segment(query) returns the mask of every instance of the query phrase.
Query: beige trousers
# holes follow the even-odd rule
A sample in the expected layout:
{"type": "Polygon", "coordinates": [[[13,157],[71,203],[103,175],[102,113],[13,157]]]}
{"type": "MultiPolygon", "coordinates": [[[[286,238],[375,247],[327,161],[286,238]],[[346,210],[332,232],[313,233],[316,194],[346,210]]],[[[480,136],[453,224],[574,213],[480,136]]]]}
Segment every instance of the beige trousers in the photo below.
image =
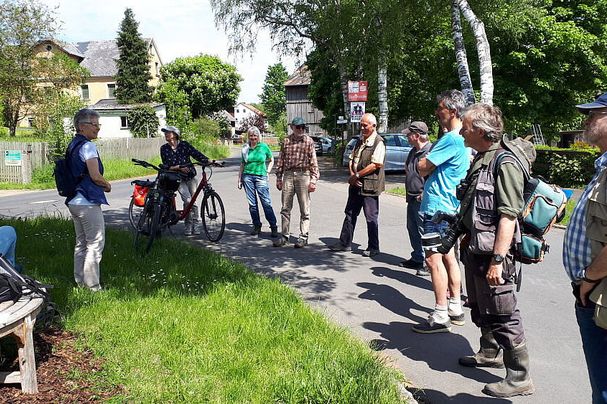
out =
{"type": "Polygon", "coordinates": [[[101,260],[105,242],[105,227],[103,214],[100,205],[69,205],[68,207],[73,219],[76,236],[76,242],[74,252],[74,276],[76,283],[80,286],[85,286],[93,290],[100,290],[100,272],[99,265],[101,260]]]}
{"type": "Polygon", "coordinates": [[[290,234],[290,219],[294,195],[296,195],[299,204],[300,216],[300,233],[299,238],[308,239],[308,235],[310,224],[310,195],[308,188],[310,181],[310,176],[308,171],[286,171],[283,176],[282,203],[281,215],[282,229],[282,236],[288,238],[290,234]]]}

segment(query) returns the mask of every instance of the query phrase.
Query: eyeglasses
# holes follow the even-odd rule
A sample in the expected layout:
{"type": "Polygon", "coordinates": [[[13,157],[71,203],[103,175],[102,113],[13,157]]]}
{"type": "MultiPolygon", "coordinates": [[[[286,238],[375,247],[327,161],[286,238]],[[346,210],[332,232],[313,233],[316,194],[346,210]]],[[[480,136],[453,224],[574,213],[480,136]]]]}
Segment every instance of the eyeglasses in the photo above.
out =
{"type": "Polygon", "coordinates": [[[590,116],[598,115],[602,115],[607,114],[607,111],[599,110],[600,111],[594,110],[590,110],[588,114],[590,116]]]}
{"type": "Polygon", "coordinates": [[[295,128],[300,129],[305,129],[305,125],[295,125],[295,128]]]}
{"type": "Polygon", "coordinates": [[[80,122],[80,124],[89,124],[98,128],[102,127],[100,123],[95,123],[87,121],[83,122],[80,122]]]}

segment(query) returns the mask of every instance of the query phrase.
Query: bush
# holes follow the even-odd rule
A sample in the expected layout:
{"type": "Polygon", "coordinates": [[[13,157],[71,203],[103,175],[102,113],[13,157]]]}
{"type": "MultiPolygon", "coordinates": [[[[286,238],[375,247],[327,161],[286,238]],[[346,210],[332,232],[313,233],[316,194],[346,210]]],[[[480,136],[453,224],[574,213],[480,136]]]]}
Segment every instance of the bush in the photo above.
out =
{"type": "Polygon", "coordinates": [[[157,132],[159,124],[159,120],[153,108],[148,105],[143,105],[134,108],[129,112],[127,117],[130,129],[134,136],[134,137],[141,138],[153,137],[157,132]]]}
{"type": "Polygon", "coordinates": [[[9,129],[6,127],[0,126],[0,138],[9,137],[10,133],[9,129]]]}
{"type": "Polygon", "coordinates": [[[537,146],[537,158],[533,166],[533,171],[535,175],[541,175],[549,181],[563,187],[581,187],[588,183],[591,179],[595,171],[594,166],[594,162],[600,155],[596,148],[585,146],[580,144],[577,149],[565,149],[542,146],[537,146]]]}

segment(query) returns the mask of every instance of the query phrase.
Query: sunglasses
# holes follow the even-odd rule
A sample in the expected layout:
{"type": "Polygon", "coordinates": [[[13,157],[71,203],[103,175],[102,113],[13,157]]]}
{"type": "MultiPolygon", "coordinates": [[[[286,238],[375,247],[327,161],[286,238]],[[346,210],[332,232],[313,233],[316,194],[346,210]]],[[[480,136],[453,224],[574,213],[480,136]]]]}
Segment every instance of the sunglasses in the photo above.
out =
{"type": "Polygon", "coordinates": [[[295,128],[300,129],[305,129],[305,125],[295,125],[295,128]]]}

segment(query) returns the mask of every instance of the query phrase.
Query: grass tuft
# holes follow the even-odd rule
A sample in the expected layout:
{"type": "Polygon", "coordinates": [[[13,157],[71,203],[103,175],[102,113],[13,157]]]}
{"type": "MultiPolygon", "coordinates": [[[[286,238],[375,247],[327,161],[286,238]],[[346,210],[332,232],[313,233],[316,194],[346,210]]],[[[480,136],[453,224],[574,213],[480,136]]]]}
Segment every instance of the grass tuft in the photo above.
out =
{"type": "Polygon", "coordinates": [[[403,376],[388,367],[366,346],[343,329],[331,324],[320,314],[312,310],[290,289],[276,280],[256,275],[242,265],[212,252],[167,238],[161,240],[147,257],[133,255],[130,233],[108,228],[102,267],[102,279],[105,291],[96,293],[73,287],[72,268],[73,230],[71,221],[41,218],[34,220],[8,222],[16,227],[19,236],[17,256],[26,271],[42,281],[55,285],[52,295],[62,311],[64,327],[79,335],[79,346],[89,348],[105,361],[103,373],[95,378],[96,386],[122,385],[127,393],[117,401],[152,402],[296,402],[391,403],[400,402],[397,384],[403,376]]]}

